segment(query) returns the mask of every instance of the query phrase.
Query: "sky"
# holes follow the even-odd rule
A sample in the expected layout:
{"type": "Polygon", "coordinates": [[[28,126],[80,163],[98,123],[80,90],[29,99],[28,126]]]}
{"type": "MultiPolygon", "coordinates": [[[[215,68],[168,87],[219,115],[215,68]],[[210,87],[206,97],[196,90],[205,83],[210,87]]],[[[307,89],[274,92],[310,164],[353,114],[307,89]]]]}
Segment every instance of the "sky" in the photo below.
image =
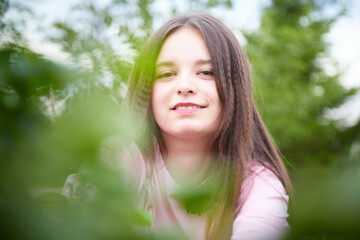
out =
{"type": "MultiPolygon", "coordinates": [[[[360,5],[360,1],[356,0],[349,0],[345,2],[349,5],[347,14],[334,23],[330,31],[324,38],[330,43],[330,52],[331,60],[323,63],[324,67],[328,74],[335,74],[339,69],[342,73],[340,80],[341,84],[347,88],[355,87],[360,88],[360,5]]],[[[261,9],[269,4],[270,0],[238,0],[234,1],[234,11],[224,13],[221,9],[213,13],[223,20],[230,28],[237,29],[255,30],[259,27],[261,14],[261,9]]],[[[85,0],[26,0],[27,1],[13,0],[31,7],[37,15],[41,16],[44,26],[48,25],[55,20],[65,20],[68,16],[69,8],[77,3],[84,2],[85,0]]],[[[32,30],[27,31],[27,36],[30,41],[30,46],[34,51],[42,54],[46,57],[52,60],[63,63],[67,63],[67,55],[61,51],[58,46],[43,39],[42,35],[37,32],[34,25],[32,30]]],[[[330,110],[327,114],[328,118],[343,119],[345,125],[351,125],[357,122],[360,117],[360,89],[357,95],[351,98],[341,107],[335,110],[330,110]]],[[[165,8],[171,4],[176,4],[180,10],[186,11],[181,0],[177,1],[162,1],[155,7],[159,9],[165,8]]],[[[91,1],[98,5],[103,5],[109,0],[87,0],[86,2],[91,1]]],[[[240,43],[245,44],[245,39],[238,35],[240,43]]],[[[163,24],[159,22],[158,25],[163,24]]]]}

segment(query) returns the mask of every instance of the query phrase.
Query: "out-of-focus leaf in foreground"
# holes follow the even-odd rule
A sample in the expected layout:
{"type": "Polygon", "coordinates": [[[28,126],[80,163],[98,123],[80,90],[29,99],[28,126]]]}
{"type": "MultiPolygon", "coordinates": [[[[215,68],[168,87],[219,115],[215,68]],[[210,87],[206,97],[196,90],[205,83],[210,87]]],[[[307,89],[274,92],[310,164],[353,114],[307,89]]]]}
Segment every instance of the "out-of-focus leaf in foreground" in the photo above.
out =
{"type": "MultiPolygon", "coordinates": [[[[110,91],[100,87],[80,89],[67,101],[65,111],[52,121],[41,112],[39,106],[39,97],[48,95],[52,91],[66,91],[69,82],[73,84],[77,81],[70,70],[44,60],[36,54],[20,52],[22,48],[1,49],[0,59],[1,63],[0,108],[1,113],[0,128],[0,155],[0,239],[166,239],[184,239],[173,232],[161,233],[152,233],[144,229],[151,225],[153,216],[149,213],[138,210],[134,190],[130,187],[122,169],[102,160],[101,148],[106,139],[116,137],[114,152],[120,152],[135,140],[140,145],[144,137],[139,135],[140,124],[130,110],[124,108],[110,91]],[[76,180],[76,194],[69,199],[60,194],[68,175],[76,180]]],[[[113,160],[122,162],[120,158],[113,160]]]]}

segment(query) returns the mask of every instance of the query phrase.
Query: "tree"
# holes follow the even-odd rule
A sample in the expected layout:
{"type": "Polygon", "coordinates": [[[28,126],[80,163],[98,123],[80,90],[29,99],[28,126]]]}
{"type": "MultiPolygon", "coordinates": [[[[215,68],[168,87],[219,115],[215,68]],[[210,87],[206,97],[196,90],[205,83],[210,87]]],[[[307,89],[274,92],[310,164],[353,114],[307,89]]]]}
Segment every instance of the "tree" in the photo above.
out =
{"type": "Polygon", "coordinates": [[[327,74],[321,61],[328,56],[328,43],[324,41],[324,36],[329,30],[331,26],[343,13],[341,4],[335,6],[331,3],[334,10],[337,6],[339,10],[335,16],[326,16],[326,5],[324,1],[308,0],[273,0],[269,6],[265,8],[261,20],[261,25],[259,31],[244,34],[247,40],[246,50],[253,68],[253,74],[255,85],[254,89],[260,111],[274,138],[284,156],[297,170],[290,168],[295,190],[295,198],[290,200],[295,207],[290,211],[290,224],[293,229],[288,239],[358,239],[360,235],[358,227],[360,216],[358,211],[360,195],[359,189],[353,185],[360,180],[356,173],[359,169],[359,152],[351,154],[349,150],[359,144],[359,131],[360,123],[350,127],[342,126],[336,121],[328,119],[324,116],[327,109],[338,107],[345,102],[348,97],[356,93],[356,89],[345,90],[339,82],[340,73],[333,75],[327,74]]]}
{"type": "Polygon", "coordinates": [[[265,9],[262,16],[260,29],[253,33],[245,34],[247,41],[246,50],[253,68],[253,74],[255,85],[255,93],[261,113],[282,153],[292,163],[298,166],[311,163],[324,164],[337,163],[342,157],[356,137],[348,135],[346,128],[340,128],[338,122],[324,118],[324,112],[328,109],[338,107],[346,101],[347,97],[355,94],[355,89],[346,90],[339,82],[340,73],[331,76],[324,71],[323,59],[328,57],[328,43],[324,41],[324,36],[329,30],[331,26],[343,13],[341,5],[336,16],[328,16],[324,14],[326,7],[322,1],[309,0],[303,1],[273,0],[271,5],[265,9]],[[343,134],[347,135],[347,142],[343,138],[343,134]]]}

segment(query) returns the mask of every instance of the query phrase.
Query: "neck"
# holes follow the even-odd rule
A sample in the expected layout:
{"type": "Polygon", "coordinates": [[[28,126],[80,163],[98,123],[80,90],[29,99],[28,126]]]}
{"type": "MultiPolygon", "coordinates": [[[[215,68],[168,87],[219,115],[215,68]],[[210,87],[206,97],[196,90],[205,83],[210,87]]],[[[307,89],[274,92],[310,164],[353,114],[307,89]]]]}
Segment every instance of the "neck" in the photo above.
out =
{"type": "Polygon", "coordinates": [[[166,147],[166,153],[164,153],[164,159],[167,169],[176,182],[180,185],[184,187],[194,187],[198,185],[208,177],[208,171],[211,164],[211,158],[209,146],[208,141],[204,139],[195,139],[191,140],[187,139],[181,139],[171,136],[165,134],[161,134],[163,139],[166,147]]]}

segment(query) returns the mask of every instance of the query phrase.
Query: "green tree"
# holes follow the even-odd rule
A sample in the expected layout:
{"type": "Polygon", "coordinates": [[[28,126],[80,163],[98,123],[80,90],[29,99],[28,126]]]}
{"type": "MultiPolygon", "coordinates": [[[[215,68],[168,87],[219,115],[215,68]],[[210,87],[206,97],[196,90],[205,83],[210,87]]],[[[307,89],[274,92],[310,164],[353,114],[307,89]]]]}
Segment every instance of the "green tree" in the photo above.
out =
{"type": "Polygon", "coordinates": [[[337,163],[341,158],[345,157],[350,145],[357,138],[356,134],[350,135],[347,128],[342,127],[334,120],[325,119],[324,115],[325,111],[339,106],[345,102],[348,97],[356,93],[355,89],[346,90],[339,82],[340,73],[331,76],[325,72],[321,61],[329,56],[328,51],[329,44],[324,40],[324,35],[329,32],[331,26],[344,12],[340,5],[330,5],[339,9],[335,16],[326,16],[325,11],[327,6],[321,1],[309,0],[303,1],[273,0],[271,5],[264,10],[259,31],[245,34],[247,41],[246,50],[253,68],[253,74],[255,85],[254,90],[261,113],[282,153],[290,162],[299,166],[313,163],[322,164],[337,163]]]}
{"type": "Polygon", "coordinates": [[[324,113],[329,109],[336,108],[345,102],[348,97],[356,93],[356,89],[347,90],[339,83],[340,73],[333,75],[327,74],[322,63],[324,59],[329,57],[329,44],[324,40],[324,36],[336,20],[344,14],[342,4],[333,0],[329,6],[339,11],[331,17],[326,12],[327,6],[324,1],[308,0],[273,0],[269,6],[264,9],[261,20],[261,25],[258,31],[244,34],[247,40],[246,50],[252,65],[255,86],[254,90],[258,105],[262,115],[275,140],[284,156],[297,170],[290,167],[295,190],[295,198],[291,200],[294,207],[290,213],[290,224],[293,230],[288,239],[358,239],[360,235],[358,225],[360,217],[359,212],[360,193],[358,187],[353,184],[359,181],[358,171],[360,167],[358,149],[360,122],[350,127],[343,126],[334,120],[326,119],[324,113]]]}

